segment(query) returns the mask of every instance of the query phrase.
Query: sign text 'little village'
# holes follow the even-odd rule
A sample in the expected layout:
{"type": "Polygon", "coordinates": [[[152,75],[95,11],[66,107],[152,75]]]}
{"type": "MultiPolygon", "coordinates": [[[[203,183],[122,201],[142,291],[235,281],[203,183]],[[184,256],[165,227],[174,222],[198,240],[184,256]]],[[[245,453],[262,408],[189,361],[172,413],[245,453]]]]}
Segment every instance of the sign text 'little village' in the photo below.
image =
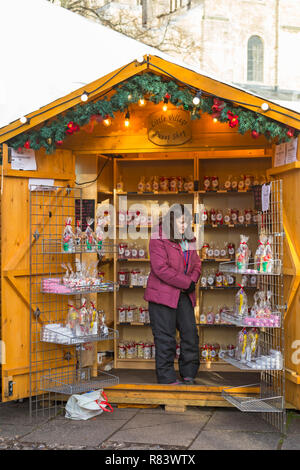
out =
{"type": "Polygon", "coordinates": [[[187,142],[191,139],[192,135],[191,122],[189,113],[181,110],[168,110],[166,111],[161,111],[153,113],[149,116],[148,131],[148,137],[150,141],[157,145],[164,146],[170,146],[181,145],[187,142]]]}

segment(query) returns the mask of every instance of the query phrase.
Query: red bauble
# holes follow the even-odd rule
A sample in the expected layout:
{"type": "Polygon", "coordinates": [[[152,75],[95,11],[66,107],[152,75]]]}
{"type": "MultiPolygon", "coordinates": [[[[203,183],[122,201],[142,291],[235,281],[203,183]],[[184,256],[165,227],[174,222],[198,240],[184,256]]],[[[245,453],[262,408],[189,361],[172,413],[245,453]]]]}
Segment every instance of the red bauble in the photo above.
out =
{"type": "Polygon", "coordinates": [[[66,128],[66,132],[68,135],[72,135],[74,133],[73,129],[68,128],[67,130],[66,128]]]}
{"type": "Polygon", "coordinates": [[[237,126],[239,122],[238,117],[239,116],[236,115],[232,116],[232,119],[231,117],[229,121],[229,125],[232,129],[233,128],[237,126]]]}
{"type": "Polygon", "coordinates": [[[62,140],[58,140],[57,142],[56,140],[56,145],[62,145],[63,143],[63,141],[62,140]]]}
{"type": "Polygon", "coordinates": [[[18,152],[22,152],[22,147],[18,147],[18,152]]]}
{"type": "Polygon", "coordinates": [[[74,125],[74,123],[75,122],[71,121],[67,124],[67,126],[69,129],[73,129],[74,125]]]}
{"type": "Polygon", "coordinates": [[[287,136],[291,138],[295,135],[294,134],[295,130],[293,128],[289,128],[287,132],[287,136]]]}
{"type": "Polygon", "coordinates": [[[172,96],[168,93],[166,93],[165,96],[165,98],[169,100],[171,97],[172,96]]]}
{"type": "Polygon", "coordinates": [[[74,132],[78,132],[80,129],[79,125],[78,124],[74,124],[73,130],[74,132]]]}
{"type": "Polygon", "coordinates": [[[28,139],[24,144],[24,148],[29,149],[30,147],[30,142],[28,139]]]}
{"type": "Polygon", "coordinates": [[[256,130],[252,130],[251,134],[254,139],[255,137],[255,139],[259,137],[260,135],[256,130]]]}

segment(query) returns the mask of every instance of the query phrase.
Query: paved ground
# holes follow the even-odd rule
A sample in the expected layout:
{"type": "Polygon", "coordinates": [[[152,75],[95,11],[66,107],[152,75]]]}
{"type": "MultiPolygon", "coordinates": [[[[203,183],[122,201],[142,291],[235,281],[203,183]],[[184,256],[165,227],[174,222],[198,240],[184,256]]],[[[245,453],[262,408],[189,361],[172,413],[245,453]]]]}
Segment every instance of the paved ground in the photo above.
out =
{"type": "Polygon", "coordinates": [[[157,450],[161,449],[196,450],[208,449],[213,450],[237,449],[270,450],[291,449],[300,450],[300,412],[288,412],[288,430],[287,435],[284,439],[275,429],[262,420],[258,414],[246,414],[230,408],[211,408],[191,407],[184,413],[166,413],[162,407],[151,409],[122,409],[114,408],[114,413],[105,413],[87,421],[73,421],[60,416],[51,419],[41,417],[30,423],[28,416],[28,402],[0,404],[0,449],[24,449],[28,450],[37,449],[96,449],[135,450],[140,449],[157,450]]]}

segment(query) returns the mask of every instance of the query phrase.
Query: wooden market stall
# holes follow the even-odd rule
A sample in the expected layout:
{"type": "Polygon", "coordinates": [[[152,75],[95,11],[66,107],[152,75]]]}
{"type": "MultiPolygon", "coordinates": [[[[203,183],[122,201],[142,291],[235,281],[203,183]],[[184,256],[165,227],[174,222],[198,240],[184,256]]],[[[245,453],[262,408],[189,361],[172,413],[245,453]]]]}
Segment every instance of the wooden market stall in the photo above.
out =
{"type": "MultiPolygon", "coordinates": [[[[97,206],[110,202],[120,211],[121,197],[127,197],[127,204],[164,205],[180,202],[190,203],[196,215],[199,204],[208,210],[234,208],[255,210],[253,192],[243,189],[235,192],[222,189],[229,175],[238,182],[243,174],[255,177],[259,182],[283,180],[276,190],[278,208],[283,201],[284,253],[284,305],[286,402],[300,410],[300,361],[297,354],[300,324],[297,312],[300,293],[300,223],[297,208],[299,190],[300,154],[299,145],[294,161],[275,166],[275,152],[278,159],[278,137],[297,137],[300,127],[299,114],[242,90],[207,77],[154,56],[145,56],[144,62],[134,62],[28,115],[25,124],[16,121],[0,130],[0,141],[3,145],[3,171],[1,209],[1,331],[6,350],[6,361],[2,366],[2,401],[40,395],[46,389],[41,386],[42,378],[54,368],[63,375],[76,370],[76,354],[73,346],[55,345],[48,349],[40,340],[44,323],[66,319],[68,296],[57,296],[53,302],[48,294],[39,292],[42,278],[65,273],[61,264],[74,261],[74,255],[68,253],[66,262],[58,251],[66,217],[76,218],[76,200],[80,200],[81,216],[83,207],[95,218],[97,206]],[[147,181],[154,177],[179,177],[190,184],[183,192],[140,190],[141,176],[147,181]],[[35,149],[36,170],[12,169],[11,146],[35,149]],[[51,184],[58,187],[55,195],[51,190],[29,191],[29,179],[53,180],[51,184]],[[219,177],[219,189],[214,192],[204,192],[203,181],[206,175],[219,177]],[[101,117],[87,106],[105,99],[101,117]],[[111,103],[115,95],[114,116],[109,116],[111,109],[107,103],[111,103]],[[82,113],[84,108],[90,110],[85,122],[82,113]],[[157,99],[151,99],[153,89],[157,90],[157,99]],[[194,96],[199,97],[200,105],[192,102],[194,96]],[[76,129],[76,115],[81,125],[76,129]],[[81,113],[73,111],[76,104],[81,113]]],[[[114,355],[113,373],[120,376],[120,384],[105,386],[110,401],[116,403],[162,404],[179,407],[189,404],[202,405],[227,405],[221,394],[223,387],[252,384],[256,373],[242,370],[223,360],[201,362],[198,384],[194,386],[170,387],[155,384],[155,360],[150,358],[120,356],[120,343],[130,341],[149,343],[153,341],[150,326],[141,321],[120,322],[118,308],[123,305],[145,306],[143,286],[123,286],[122,281],[119,290],[93,295],[94,300],[105,312],[108,326],[118,331],[119,338],[94,343],[88,364],[94,379],[114,355]]],[[[234,344],[238,328],[222,324],[210,324],[200,316],[210,308],[216,312],[223,304],[233,304],[236,288],[224,287],[218,290],[198,287],[196,313],[201,345],[209,343],[234,344]]],[[[243,223],[233,227],[208,225],[202,229],[196,217],[195,224],[200,240],[220,249],[230,242],[238,246],[240,233],[249,234],[251,250],[255,252],[257,244],[257,223],[243,223]]],[[[148,274],[148,234],[146,239],[136,241],[136,248],[144,250],[145,256],[137,259],[131,255],[121,260],[114,248],[103,257],[101,267],[105,278],[119,283],[123,272],[135,270],[141,274],[148,274]]],[[[113,247],[125,243],[118,219],[113,228],[113,247]]],[[[209,272],[218,269],[220,258],[218,254],[203,262],[203,270],[209,272]]],[[[235,392],[253,394],[257,387],[249,387],[235,392]]],[[[149,232],[148,221],[140,229],[144,234],[149,232]]],[[[254,290],[249,285],[248,296],[252,300],[254,290]]]]}

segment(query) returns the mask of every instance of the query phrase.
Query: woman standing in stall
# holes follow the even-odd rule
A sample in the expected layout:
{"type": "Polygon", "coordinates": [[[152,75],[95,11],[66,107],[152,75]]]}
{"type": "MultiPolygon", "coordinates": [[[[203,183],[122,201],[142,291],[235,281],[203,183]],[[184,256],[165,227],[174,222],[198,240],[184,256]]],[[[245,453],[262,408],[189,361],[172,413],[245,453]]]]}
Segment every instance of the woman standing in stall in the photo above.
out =
{"type": "Polygon", "coordinates": [[[149,303],[149,315],[155,343],[156,371],[158,383],[177,385],[182,383],[193,384],[199,367],[199,339],[194,315],[195,297],[195,286],[200,276],[201,270],[201,261],[196,251],[195,238],[192,231],[192,215],[183,204],[175,204],[170,209],[166,216],[160,221],[156,231],[152,234],[149,246],[151,270],[148,280],[144,297],[149,303]],[[176,352],[176,328],[180,334],[180,341],[179,372],[183,382],[177,380],[174,365],[174,360],[176,352]]]}

